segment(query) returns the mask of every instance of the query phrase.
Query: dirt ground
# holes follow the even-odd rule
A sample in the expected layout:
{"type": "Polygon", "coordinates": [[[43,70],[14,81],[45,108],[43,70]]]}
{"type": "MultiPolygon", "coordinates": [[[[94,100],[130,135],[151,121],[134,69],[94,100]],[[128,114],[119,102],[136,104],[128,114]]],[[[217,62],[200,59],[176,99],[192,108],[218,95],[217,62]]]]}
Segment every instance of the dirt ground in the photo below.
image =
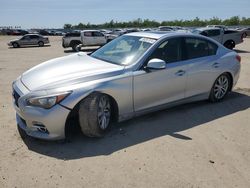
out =
{"type": "Polygon", "coordinates": [[[49,59],[70,54],[70,50],[64,51],[61,45],[61,37],[50,37],[51,46],[39,48],[35,47],[13,49],[8,47],[6,43],[13,37],[0,36],[0,187],[27,187],[106,187],[110,188],[125,187],[203,187],[250,187],[250,38],[246,39],[244,43],[237,46],[236,50],[242,57],[242,67],[240,79],[234,90],[222,103],[212,104],[205,101],[180,106],[133,119],[119,124],[108,133],[104,138],[98,139],[85,137],[80,134],[76,134],[75,138],[68,143],[58,142],[47,142],[29,138],[21,139],[17,131],[14,110],[12,106],[11,85],[12,81],[29,68],[49,59]]]}

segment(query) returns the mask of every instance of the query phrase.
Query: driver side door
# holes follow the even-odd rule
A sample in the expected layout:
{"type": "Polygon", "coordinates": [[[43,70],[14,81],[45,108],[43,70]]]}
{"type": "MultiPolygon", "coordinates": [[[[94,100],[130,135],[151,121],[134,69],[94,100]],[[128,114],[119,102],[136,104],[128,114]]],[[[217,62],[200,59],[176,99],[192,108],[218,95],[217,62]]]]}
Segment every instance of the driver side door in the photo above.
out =
{"type": "Polygon", "coordinates": [[[158,46],[158,47],[150,56],[146,61],[144,65],[146,67],[149,60],[157,58],[166,61],[166,68],[158,70],[149,70],[143,67],[133,73],[134,79],[134,108],[135,112],[143,111],[154,107],[158,107],[167,103],[173,102],[184,98],[187,77],[186,70],[186,65],[181,61],[182,57],[182,38],[172,38],[166,40],[158,46]]]}

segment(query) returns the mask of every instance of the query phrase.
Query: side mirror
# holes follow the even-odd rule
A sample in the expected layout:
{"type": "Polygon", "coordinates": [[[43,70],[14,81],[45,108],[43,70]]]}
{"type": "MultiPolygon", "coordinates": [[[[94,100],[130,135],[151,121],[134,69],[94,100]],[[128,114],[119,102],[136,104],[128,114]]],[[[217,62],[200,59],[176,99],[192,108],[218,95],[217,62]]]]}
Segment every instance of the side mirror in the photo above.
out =
{"type": "Polygon", "coordinates": [[[166,67],[166,62],[163,60],[156,58],[149,60],[148,64],[147,64],[146,68],[152,70],[158,70],[165,69],[166,67]]]}

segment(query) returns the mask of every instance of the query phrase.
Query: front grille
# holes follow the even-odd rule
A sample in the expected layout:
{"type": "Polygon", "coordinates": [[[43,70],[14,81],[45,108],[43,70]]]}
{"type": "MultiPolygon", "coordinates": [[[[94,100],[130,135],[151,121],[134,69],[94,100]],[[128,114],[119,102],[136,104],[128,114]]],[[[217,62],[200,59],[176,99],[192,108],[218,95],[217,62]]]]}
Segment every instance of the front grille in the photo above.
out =
{"type": "Polygon", "coordinates": [[[14,102],[17,107],[19,107],[18,104],[18,100],[20,97],[20,95],[14,90],[13,89],[13,94],[14,102]]]}

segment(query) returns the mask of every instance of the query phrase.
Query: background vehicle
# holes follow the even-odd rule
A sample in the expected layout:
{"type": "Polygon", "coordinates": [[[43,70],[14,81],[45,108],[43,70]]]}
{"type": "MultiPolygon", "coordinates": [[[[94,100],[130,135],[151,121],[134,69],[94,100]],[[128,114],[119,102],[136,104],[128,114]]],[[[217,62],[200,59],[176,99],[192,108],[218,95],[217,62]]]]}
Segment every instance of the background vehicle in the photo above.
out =
{"type": "Polygon", "coordinates": [[[198,28],[194,30],[193,29],[193,33],[200,34],[211,38],[217,41],[222,44],[226,47],[230,49],[232,49],[236,46],[235,45],[239,44],[243,42],[243,37],[242,33],[235,30],[225,30],[220,28],[212,27],[207,27],[203,28],[198,28]]]}
{"type": "Polygon", "coordinates": [[[49,42],[49,41],[48,37],[45,37],[41,35],[33,34],[29,34],[25,35],[19,39],[13,40],[11,40],[8,44],[8,46],[13,46],[15,48],[22,46],[33,45],[37,45],[41,47],[45,45],[43,44],[48,44],[49,42]]]}
{"type": "Polygon", "coordinates": [[[34,137],[51,140],[65,138],[68,128],[67,121],[72,118],[79,121],[82,132],[88,136],[102,136],[109,127],[111,122],[122,121],[143,114],[186,102],[208,99],[213,102],[221,101],[232,89],[238,80],[240,71],[240,58],[236,52],[227,49],[217,42],[206,37],[186,33],[139,32],[124,35],[110,42],[93,53],[89,56],[84,53],[79,53],[51,60],[32,68],[20,76],[13,84],[13,90],[14,106],[17,113],[16,117],[19,129],[34,137]]]}
{"type": "Polygon", "coordinates": [[[73,31],[75,32],[70,32],[65,34],[62,38],[62,46],[65,48],[71,47],[73,51],[77,51],[77,46],[82,43],[81,40],[81,35],[80,31],[73,31]]]}
{"type": "Polygon", "coordinates": [[[103,33],[98,30],[83,30],[85,31],[81,31],[81,44],[79,44],[76,48],[77,52],[78,51],[82,48],[80,47],[89,46],[101,46],[107,43],[107,38],[103,33]]]}

